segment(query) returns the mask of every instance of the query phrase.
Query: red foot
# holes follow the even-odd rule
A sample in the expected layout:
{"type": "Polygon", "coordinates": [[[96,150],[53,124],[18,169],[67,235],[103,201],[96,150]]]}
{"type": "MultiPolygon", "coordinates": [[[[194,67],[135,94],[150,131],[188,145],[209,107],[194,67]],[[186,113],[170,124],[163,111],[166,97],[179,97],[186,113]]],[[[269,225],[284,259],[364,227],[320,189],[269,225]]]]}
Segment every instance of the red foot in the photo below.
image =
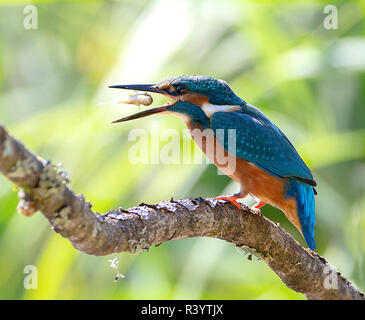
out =
{"type": "Polygon", "coordinates": [[[232,203],[239,209],[241,209],[241,208],[240,204],[235,200],[245,197],[241,195],[233,195],[231,196],[224,196],[216,197],[217,200],[221,200],[228,201],[232,203]]]}
{"type": "Polygon", "coordinates": [[[266,203],[260,200],[256,205],[255,204],[253,208],[258,209],[259,209],[265,205],[266,203]]]}
{"type": "Polygon", "coordinates": [[[260,200],[259,202],[250,208],[252,211],[261,216],[262,216],[262,214],[260,208],[264,206],[266,203],[260,200]]]}

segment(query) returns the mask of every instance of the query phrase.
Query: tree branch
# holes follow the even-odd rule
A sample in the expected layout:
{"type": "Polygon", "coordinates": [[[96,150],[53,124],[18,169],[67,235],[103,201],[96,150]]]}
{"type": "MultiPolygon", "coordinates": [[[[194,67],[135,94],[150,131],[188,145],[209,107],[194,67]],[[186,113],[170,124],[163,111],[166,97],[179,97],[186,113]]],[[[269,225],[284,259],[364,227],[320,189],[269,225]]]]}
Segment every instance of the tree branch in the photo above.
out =
{"type": "Polygon", "coordinates": [[[203,198],[163,201],[154,205],[142,204],[134,208],[113,210],[101,215],[91,210],[91,204],[85,200],[83,196],[75,194],[68,186],[68,177],[61,168],[41,159],[30,152],[18,141],[9,135],[0,124],[0,172],[11,181],[22,189],[19,193],[21,200],[17,209],[24,215],[31,215],[39,209],[49,221],[55,231],[71,241],[75,248],[88,254],[101,255],[123,252],[138,253],[150,247],[170,240],[194,237],[211,237],[221,239],[234,244],[239,248],[263,260],[282,280],[289,288],[302,293],[309,299],[364,299],[364,295],[349,281],[317,254],[309,249],[305,249],[284,230],[263,216],[255,214],[246,207],[239,210],[229,203],[203,198]]]}

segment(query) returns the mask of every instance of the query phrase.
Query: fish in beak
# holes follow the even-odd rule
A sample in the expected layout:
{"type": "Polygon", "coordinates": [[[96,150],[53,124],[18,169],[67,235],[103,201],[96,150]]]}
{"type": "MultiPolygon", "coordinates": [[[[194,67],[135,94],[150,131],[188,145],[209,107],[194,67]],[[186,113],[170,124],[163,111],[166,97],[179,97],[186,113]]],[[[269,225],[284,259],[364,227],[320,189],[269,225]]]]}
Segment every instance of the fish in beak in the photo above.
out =
{"type": "MultiPolygon", "coordinates": [[[[176,99],[173,97],[167,92],[158,88],[155,84],[132,84],[128,85],[115,85],[109,86],[109,88],[113,88],[131,90],[147,92],[156,93],[162,94],[171,98],[172,98],[176,99]]],[[[172,104],[173,103],[169,102],[164,105],[163,106],[140,112],[123,118],[112,121],[112,123],[118,123],[145,117],[154,114],[163,112],[168,110],[168,109],[172,104]]]]}

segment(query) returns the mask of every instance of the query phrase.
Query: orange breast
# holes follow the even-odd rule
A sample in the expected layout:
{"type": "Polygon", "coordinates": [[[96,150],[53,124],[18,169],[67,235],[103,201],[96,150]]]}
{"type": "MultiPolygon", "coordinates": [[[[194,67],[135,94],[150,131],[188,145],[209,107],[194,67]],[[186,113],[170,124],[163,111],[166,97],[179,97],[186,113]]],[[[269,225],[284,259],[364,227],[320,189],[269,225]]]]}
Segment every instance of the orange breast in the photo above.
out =
{"type": "Polygon", "coordinates": [[[222,146],[217,141],[214,136],[212,131],[202,131],[197,127],[193,127],[189,121],[187,124],[193,139],[199,146],[209,159],[224,173],[240,184],[241,192],[247,192],[258,199],[278,208],[282,210],[293,225],[301,232],[301,227],[297,212],[297,207],[295,198],[285,198],[285,189],[286,179],[274,177],[252,163],[246,160],[237,158],[226,152],[222,146]]]}
{"type": "Polygon", "coordinates": [[[295,198],[285,198],[285,186],[287,182],[286,179],[274,177],[254,164],[243,159],[236,159],[237,163],[236,170],[232,176],[232,179],[238,182],[247,192],[260,200],[278,208],[283,211],[290,222],[301,232],[301,226],[298,215],[296,202],[295,198]]]}

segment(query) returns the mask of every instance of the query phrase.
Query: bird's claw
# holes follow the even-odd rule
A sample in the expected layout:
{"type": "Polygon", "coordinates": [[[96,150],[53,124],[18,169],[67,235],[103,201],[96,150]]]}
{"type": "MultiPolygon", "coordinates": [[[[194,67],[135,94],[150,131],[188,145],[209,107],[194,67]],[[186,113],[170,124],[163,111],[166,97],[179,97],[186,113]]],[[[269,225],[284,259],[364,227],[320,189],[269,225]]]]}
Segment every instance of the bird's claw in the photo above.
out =
{"type": "Polygon", "coordinates": [[[260,201],[250,208],[252,212],[253,211],[256,214],[260,216],[262,216],[262,214],[260,208],[264,206],[266,204],[265,202],[260,200],[260,201]]]}
{"type": "Polygon", "coordinates": [[[254,212],[256,214],[260,216],[262,216],[261,210],[259,208],[251,207],[250,210],[254,212]]]}
{"type": "Polygon", "coordinates": [[[239,203],[236,201],[237,197],[235,196],[219,196],[221,197],[216,197],[216,200],[223,200],[229,202],[230,202],[236,206],[236,209],[237,207],[240,211],[242,209],[239,203]]]}

